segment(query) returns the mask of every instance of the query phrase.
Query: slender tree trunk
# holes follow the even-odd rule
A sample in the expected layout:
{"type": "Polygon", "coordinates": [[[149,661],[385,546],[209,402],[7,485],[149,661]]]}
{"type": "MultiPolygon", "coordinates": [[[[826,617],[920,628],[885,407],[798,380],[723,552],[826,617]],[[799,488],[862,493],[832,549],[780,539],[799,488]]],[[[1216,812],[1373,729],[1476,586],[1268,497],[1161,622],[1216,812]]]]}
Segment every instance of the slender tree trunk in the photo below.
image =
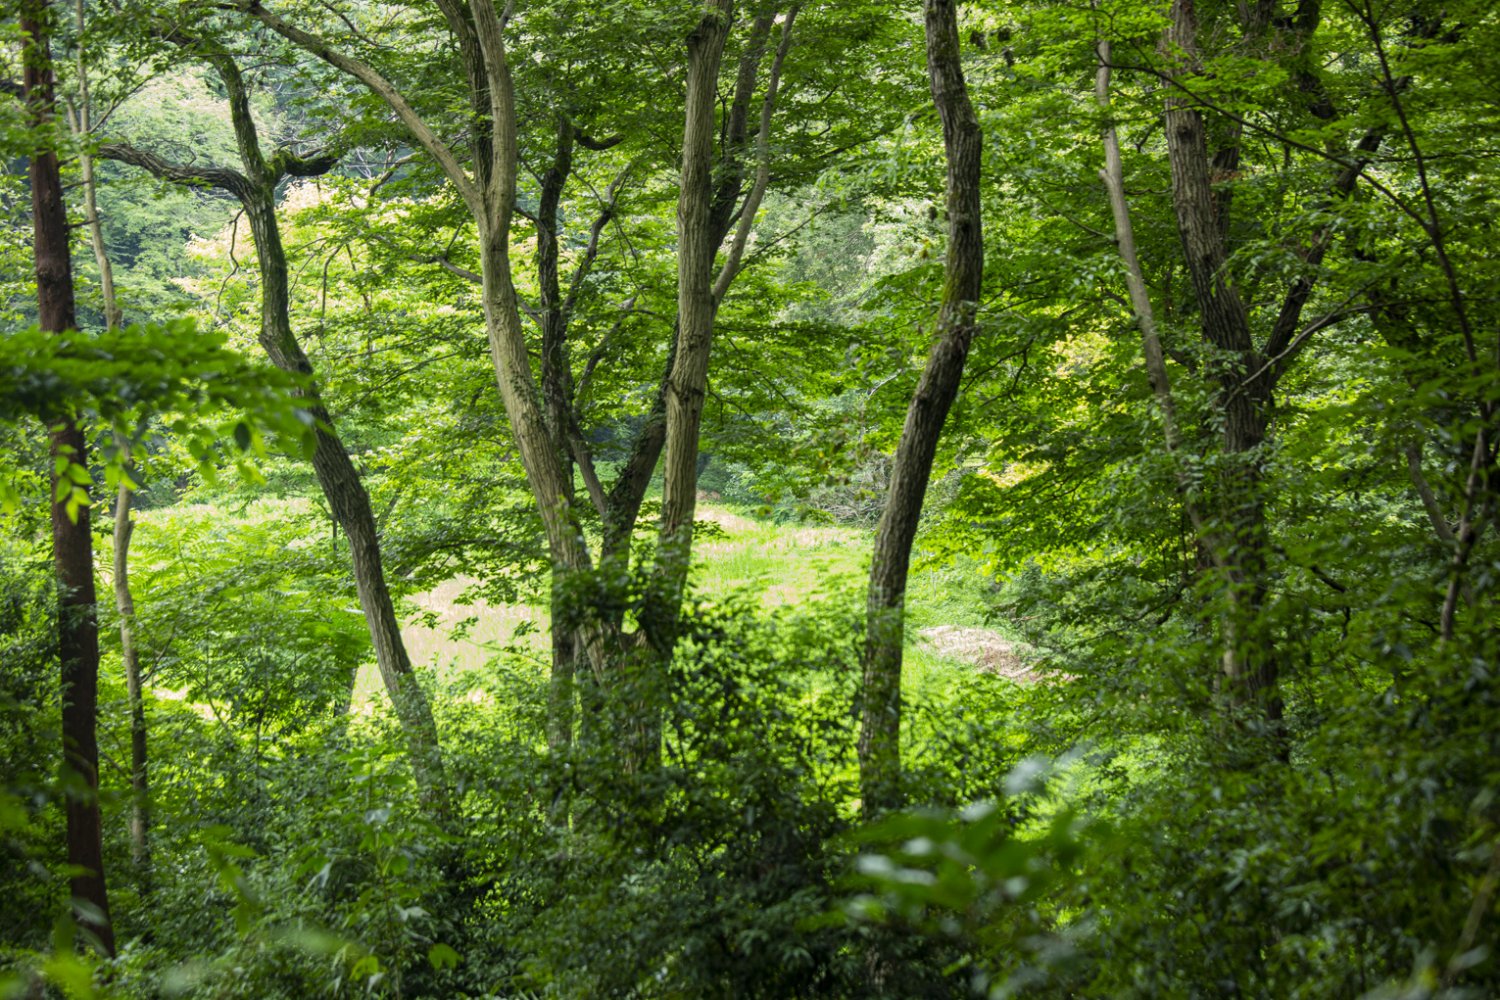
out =
{"type": "MultiPolygon", "coordinates": [[[[372,639],[377,665],[407,740],[415,776],[431,811],[441,820],[452,815],[453,806],[431,708],[411,666],[384,573],[377,526],[364,484],[336,431],[333,420],[313,389],[309,409],[318,423],[312,462],[317,479],[337,522],[349,540],[352,567],[360,604],[372,639]]],[[[170,163],[153,154],[115,143],[100,147],[101,155],[143,167],[161,178],[179,183],[216,186],[230,192],[241,202],[252,229],[261,277],[262,319],[259,340],[274,364],[285,371],[311,376],[313,368],[294,333],[290,318],[290,290],[286,257],[276,217],[276,189],[288,176],[316,176],[335,166],[338,157],[326,154],[305,159],[282,149],[268,162],[262,153],[244,82],[233,57],[208,45],[203,53],[224,82],[243,171],[170,163]]],[[[165,37],[179,45],[192,48],[201,42],[171,29],[165,37]]]]}
{"type": "MultiPolygon", "coordinates": [[[[132,505],[133,492],[128,482],[121,482],[116,495],[113,530],[113,586],[120,633],[122,662],[126,681],[130,717],[132,810],[130,824],[132,860],[149,885],[151,858],[149,840],[150,819],[148,743],[140,659],[135,637],[135,607],[129,580],[129,551],[133,533],[132,505]]],[[[99,271],[106,327],[113,330],[119,326],[122,314],[115,296],[112,269],[104,241],[98,214],[93,157],[81,152],[80,161],[85,199],[86,219],[93,251],[99,271]]],[[[86,140],[89,129],[86,90],[80,111],[79,137],[86,140]]],[[[127,455],[123,472],[130,474],[132,467],[127,455]]]]}
{"type": "MultiPolygon", "coordinates": [[[[347,538],[358,597],[372,641],[377,667],[407,740],[415,776],[429,807],[440,818],[451,818],[453,809],[435,721],[405,647],[384,572],[378,529],[364,484],[321,401],[315,398],[311,409],[318,422],[312,462],[316,477],[335,518],[347,538]]],[[[216,55],[212,60],[228,91],[231,115],[247,183],[239,194],[253,233],[260,272],[262,300],[261,344],[275,365],[285,371],[311,376],[313,368],[295,335],[290,318],[290,286],[287,263],[276,214],[276,187],[285,174],[265,161],[249,106],[248,95],[237,65],[228,56],[216,55]]]]}
{"type": "MultiPolygon", "coordinates": [[[[1102,130],[1106,164],[1099,172],[1108,193],[1114,224],[1116,244],[1126,271],[1126,282],[1130,301],[1141,335],[1148,377],[1159,406],[1168,450],[1175,453],[1180,443],[1176,420],[1176,410],[1152,304],[1137,251],[1124,183],[1123,164],[1116,127],[1111,122],[1102,130]]],[[[1096,75],[1096,99],[1102,110],[1108,111],[1110,104],[1110,43],[1103,39],[1097,46],[1100,65],[1096,75]]]]}
{"type": "Polygon", "coordinates": [[[983,249],[980,187],[982,135],[962,70],[955,0],[925,0],[925,22],[927,59],[932,95],[942,123],[947,163],[948,246],[937,339],[909,407],[893,466],[890,490],[877,531],[867,596],[867,627],[859,752],[863,804],[867,813],[900,803],[900,721],[904,607],[911,552],[936,451],[946,417],[957,393],[974,332],[983,276],[983,249]]]}
{"type": "MultiPolygon", "coordinates": [[[[323,404],[315,400],[311,409],[318,422],[312,465],[323,493],[338,524],[348,540],[354,580],[372,642],[378,669],[406,737],[416,778],[431,808],[441,817],[450,817],[453,809],[435,723],[429,702],[419,683],[406,650],[384,572],[378,532],[367,491],[323,404]]],[[[253,183],[244,205],[254,235],[262,289],[262,327],[260,341],[275,365],[286,371],[312,375],[312,366],[293,333],[290,320],[288,271],[275,214],[274,186],[253,183]]]]}
{"type": "MultiPolygon", "coordinates": [[[[130,775],[132,794],[130,829],[132,861],[149,891],[151,859],[149,838],[150,818],[148,755],[148,741],[139,653],[135,640],[133,596],[129,584],[128,563],[129,549],[134,527],[131,514],[133,493],[128,482],[121,482],[116,495],[113,529],[113,588],[119,624],[122,660],[129,704],[131,750],[130,775]]],[[[85,220],[98,272],[106,329],[115,330],[122,324],[122,313],[116,296],[112,269],[99,218],[94,156],[80,150],[79,159],[84,198],[85,220]]],[[[85,150],[93,127],[88,71],[81,49],[78,58],[79,103],[72,124],[76,139],[85,150]]],[[[75,5],[77,27],[81,35],[85,26],[85,8],[82,0],[75,5]]],[[[123,471],[128,475],[132,467],[127,453],[123,471]]]]}
{"type": "Polygon", "coordinates": [[[130,828],[132,860],[148,885],[151,866],[148,738],[139,655],[135,640],[134,623],[135,608],[128,575],[128,553],[134,526],[131,513],[132,491],[123,483],[118,490],[114,514],[113,539],[114,592],[119,623],[122,655],[129,703],[131,750],[130,778],[132,793],[130,828]]]}
{"type": "MultiPolygon", "coordinates": [[[[102,828],[98,797],[97,686],[99,651],[89,511],[86,503],[70,518],[65,497],[58,499],[59,476],[53,474],[51,515],[55,571],[59,585],[58,634],[64,747],[62,775],[65,797],[67,858],[76,871],[71,880],[75,918],[111,957],[116,950],[102,857],[102,828]]],[[[33,151],[30,164],[39,319],[42,330],[59,333],[77,327],[67,222],[58,157],[51,148],[33,151]]],[[[24,51],[24,86],[30,123],[41,137],[53,123],[55,100],[45,0],[28,0],[23,7],[21,26],[29,41],[24,51]]],[[[88,468],[87,441],[76,423],[65,413],[48,414],[51,458],[88,468]]]]}
{"type": "Polygon", "coordinates": [[[678,309],[673,358],[664,385],[664,486],[658,545],[651,586],[641,618],[652,654],[635,657],[626,665],[624,698],[627,714],[623,739],[627,769],[636,772],[652,769],[660,760],[660,690],[675,641],[676,626],[690,563],[697,485],[700,429],[716,310],[713,265],[725,229],[714,218],[714,143],[717,132],[717,86],[734,0],[704,0],[702,18],[687,40],[688,55],[683,147],[677,215],[678,253],[678,309]]]}

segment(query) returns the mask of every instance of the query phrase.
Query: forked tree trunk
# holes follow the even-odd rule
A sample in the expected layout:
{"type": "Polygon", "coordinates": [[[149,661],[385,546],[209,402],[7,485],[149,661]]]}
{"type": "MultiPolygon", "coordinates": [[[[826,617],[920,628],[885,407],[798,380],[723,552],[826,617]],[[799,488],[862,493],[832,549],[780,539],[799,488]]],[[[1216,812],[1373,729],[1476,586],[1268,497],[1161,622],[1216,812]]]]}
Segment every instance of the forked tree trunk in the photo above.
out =
{"type": "Polygon", "coordinates": [[[911,553],[938,444],[946,417],[955,399],[976,328],[976,314],[984,277],[980,188],[982,135],[963,76],[955,0],[926,0],[925,9],[927,61],[933,99],[942,123],[947,169],[948,244],[937,338],[910,404],[893,465],[889,495],[877,530],[867,597],[867,624],[859,748],[862,799],[867,813],[900,803],[900,730],[904,606],[911,553]]]}
{"type": "MultiPolygon", "coordinates": [[[[70,882],[76,920],[96,938],[104,953],[113,957],[115,947],[102,855],[102,833],[98,794],[97,693],[99,650],[89,511],[86,503],[70,518],[65,498],[58,499],[59,476],[53,473],[51,514],[54,564],[59,589],[58,640],[61,688],[67,859],[75,871],[70,882]]],[[[42,330],[59,333],[77,327],[67,223],[58,158],[52,149],[34,150],[30,162],[39,321],[42,330]]],[[[21,27],[30,40],[24,50],[24,85],[28,116],[39,140],[54,122],[55,98],[45,0],[28,0],[22,8],[21,27]]],[[[51,458],[88,468],[87,441],[74,420],[64,413],[48,414],[51,458]]]]}

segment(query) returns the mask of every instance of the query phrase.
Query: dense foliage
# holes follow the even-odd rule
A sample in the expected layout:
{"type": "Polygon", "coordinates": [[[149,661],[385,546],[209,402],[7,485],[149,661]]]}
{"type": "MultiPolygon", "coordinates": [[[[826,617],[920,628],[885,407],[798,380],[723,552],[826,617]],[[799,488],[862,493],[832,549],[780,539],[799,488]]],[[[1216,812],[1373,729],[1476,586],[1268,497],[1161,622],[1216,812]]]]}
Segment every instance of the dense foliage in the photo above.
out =
{"type": "Polygon", "coordinates": [[[0,997],[1482,997],[1500,995],[1500,250],[1500,14],[1488,0],[923,0],[529,0],[22,3],[0,38],[0,997]],[[892,804],[869,797],[869,688],[877,627],[860,602],[874,540],[888,537],[893,476],[958,313],[972,336],[935,456],[905,592],[892,804]],[[61,161],[78,329],[48,329],[30,194],[50,150],[61,161]],[[979,219],[955,220],[954,111],[933,26],[955,11],[964,84],[981,135],[979,219]],[[77,767],[68,636],[98,623],[97,777],[77,767]],[[77,895],[79,807],[97,807],[108,908],[77,895]],[[80,609],[54,561],[71,524],[90,540],[98,604],[80,609]],[[952,301],[959,231],[983,231],[982,296],[952,301]]]}

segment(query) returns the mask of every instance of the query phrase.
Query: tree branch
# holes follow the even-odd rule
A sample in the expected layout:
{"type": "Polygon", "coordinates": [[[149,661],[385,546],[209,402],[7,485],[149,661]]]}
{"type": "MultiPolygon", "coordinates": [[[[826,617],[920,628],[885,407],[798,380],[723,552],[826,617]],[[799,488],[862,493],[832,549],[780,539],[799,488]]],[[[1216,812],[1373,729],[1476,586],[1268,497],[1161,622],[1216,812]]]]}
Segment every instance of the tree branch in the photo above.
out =
{"type": "Polygon", "coordinates": [[[183,185],[210,187],[227,191],[241,199],[248,197],[252,186],[250,180],[238,171],[225,167],[201,167],[170,161],[156,154],[125,143],[102,143],[95,154],[99,157],[140,167],[160,179],[183,185]]]}
{"type": "Polygon", "coordinates": [[[738,226],[725,262],[713,288],[713,297],[716,303],[721,301],[739,271],[747,242],[754,225],[755,217],[770,181],[770,162],[769,135],[779,89],[783,65],[791,44],[793,26],[801,4],[793,4],[788,11],[782,26],[782,37],[773,61],[761,110],[761,118],[757,135],[757,172],[755,181],[741,209],[738,226]]]}
{"type": "Polygon", "coordinates": [[[478,188],[462,167],[452,151],[417,113],[393,84],[366,63],[334,49],[323,39],[289,23],[262,6],[258,0],[228,0],[223,8],[241,12],[258,20],[275,32],[332,66],[357,79],[383,100],[395,113],[421,147],[431,155],[452,183],[475,218],[483,218],[484,203],[478,188]]]}

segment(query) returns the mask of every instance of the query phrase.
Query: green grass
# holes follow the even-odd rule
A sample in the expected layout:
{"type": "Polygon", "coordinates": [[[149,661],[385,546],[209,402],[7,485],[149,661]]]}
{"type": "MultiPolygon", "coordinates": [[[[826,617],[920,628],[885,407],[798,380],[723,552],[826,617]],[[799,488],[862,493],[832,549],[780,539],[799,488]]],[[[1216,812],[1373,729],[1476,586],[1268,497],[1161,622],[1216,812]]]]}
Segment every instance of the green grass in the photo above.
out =
{"type": "MultiPolygon", "coordinates": [[[[715,526],[700,531],[690,583],[698,597],[712,599],[747,593],[767,608],[793,608],[816,603],[844,610],[856,619],[862,612],[873,531],[840,526],[781,524],[755,518],[724,505],[702,504],[697,518],[715,526]]],[[[467,582],[460,578],[416,596],[411,603],[412,616],[403,631],[413,663],[447,676],[483,669],[488,660],[506,650],[532,653],[543,670],[548,656],[548,615],[545,606],[466,603],[467,582]]],[[[913,694],[971,667],[935,653],[920,642],[919,629],[937,625],[984,626],[983,586],[970,566],[930,565],[917,560],[909,589],[905,685],[913,694]]],[[[356,691],[357,700],[381,696],[380,681],[372,665],[363,669],[356,691]]]]}

